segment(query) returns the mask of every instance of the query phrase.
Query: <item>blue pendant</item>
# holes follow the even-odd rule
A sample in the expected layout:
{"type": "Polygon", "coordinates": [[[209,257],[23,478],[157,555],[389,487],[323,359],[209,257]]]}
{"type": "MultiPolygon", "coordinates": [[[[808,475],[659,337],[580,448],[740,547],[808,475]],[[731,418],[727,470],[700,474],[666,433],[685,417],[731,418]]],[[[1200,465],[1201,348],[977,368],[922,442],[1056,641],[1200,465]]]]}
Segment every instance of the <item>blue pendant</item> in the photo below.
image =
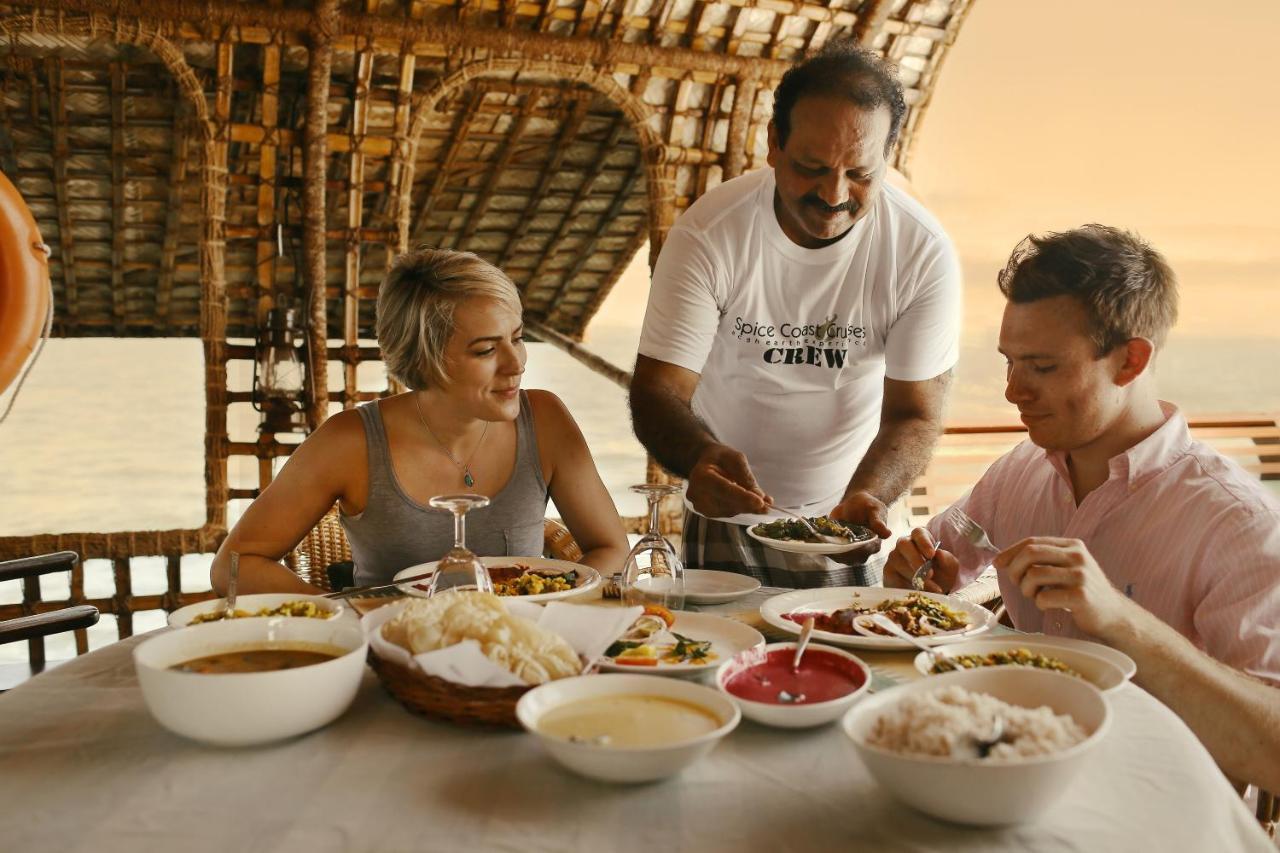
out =
{"type": "Polygon", "coordinates": [[[474,479],[469,471],[464,473],[464,482],[467,487],[473,487],[475,482],[474,479]]]}

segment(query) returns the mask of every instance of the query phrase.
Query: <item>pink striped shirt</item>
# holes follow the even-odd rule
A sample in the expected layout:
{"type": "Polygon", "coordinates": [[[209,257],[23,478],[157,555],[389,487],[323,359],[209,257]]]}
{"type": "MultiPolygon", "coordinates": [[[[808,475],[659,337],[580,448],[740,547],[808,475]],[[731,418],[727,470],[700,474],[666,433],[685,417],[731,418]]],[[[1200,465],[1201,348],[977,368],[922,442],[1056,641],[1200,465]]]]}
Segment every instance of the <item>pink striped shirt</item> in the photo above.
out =
{"type": "MultiPolygon", "coordinates": [[[[957,504],[986,530],[994,545],[1003,549],[1029,536],[1071,537],[1083,541],[1113,585],[1218,660],[1270,682],[1280,684],[1280,501],[1252,476],[1214,450],[1192,438],[1184,417],[1173,405],[1161,403],[1168,419],[1153,435],[1109,461],[1110,478],[1076,506],[1063,452],[1047,452],[1026,440],[995,462],[957,504]]],[[[1001,575],[999,587],[1014,624],[1020,630],[1084,638],[1068,612],[1057,610],[1042,612],[1001,575]]],[[[961,566],[957,588],[970,582],[987,565],[976,550],[942,523],[939,515],[927,527],[944,548],[956,554],[961,566]]]]}

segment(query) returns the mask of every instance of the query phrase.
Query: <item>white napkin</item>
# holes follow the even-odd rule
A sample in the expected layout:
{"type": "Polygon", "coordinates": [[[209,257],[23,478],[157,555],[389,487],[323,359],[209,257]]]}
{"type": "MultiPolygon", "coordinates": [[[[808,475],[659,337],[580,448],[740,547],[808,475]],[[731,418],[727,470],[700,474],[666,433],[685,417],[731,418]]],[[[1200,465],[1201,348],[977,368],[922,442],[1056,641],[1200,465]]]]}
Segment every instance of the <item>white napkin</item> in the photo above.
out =
{"type": "MultiPolygon", "coordinates": [[[[371,646],[379,657],[461,685],[492,687],[525,686],[525,682],[484,656],[477,641],[469,640],[445,648],[411,656],[406,649],[385,639],[380,628],[404,609],[405,602],[376,608],[361,620],[371,646]]],[[[530,619],[546,630],[561,635],[577,653],[590,662],[602,654],[644,611],[641,607],[622,608],[575,605],[562,602],[551,602],[544,608],[532,602],[504,601],[510,614],[530,619]]]]}

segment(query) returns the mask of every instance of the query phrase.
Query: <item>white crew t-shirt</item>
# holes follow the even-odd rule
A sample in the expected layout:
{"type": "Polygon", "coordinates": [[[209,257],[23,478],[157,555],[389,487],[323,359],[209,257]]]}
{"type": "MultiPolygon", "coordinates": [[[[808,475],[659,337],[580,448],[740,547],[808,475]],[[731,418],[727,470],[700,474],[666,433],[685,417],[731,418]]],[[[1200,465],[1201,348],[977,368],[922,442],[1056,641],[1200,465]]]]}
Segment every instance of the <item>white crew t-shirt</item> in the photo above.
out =
{"type": "MultiPolygon", "coordinates": [[[[774,171],[768,167],[726,182],[702,195],[675,223],[662,248],[654,271],[639,353],[701,374],[691,406],[720,440],[745,454],[761,487],[782,507],[812,515],[826,512],[838,504],[853,473],[878,431],[884,378],[920,382],[948,371],[957,361],[962,289],[959,260],[943,228],[927,210],[903,191],[886,183],[871,211],[837,242],[819,249],[800,248],[784,234],[774,211],[774,171]]],[[[758,517],[742,514],[726,521],[754,524],[758,517]]]]}

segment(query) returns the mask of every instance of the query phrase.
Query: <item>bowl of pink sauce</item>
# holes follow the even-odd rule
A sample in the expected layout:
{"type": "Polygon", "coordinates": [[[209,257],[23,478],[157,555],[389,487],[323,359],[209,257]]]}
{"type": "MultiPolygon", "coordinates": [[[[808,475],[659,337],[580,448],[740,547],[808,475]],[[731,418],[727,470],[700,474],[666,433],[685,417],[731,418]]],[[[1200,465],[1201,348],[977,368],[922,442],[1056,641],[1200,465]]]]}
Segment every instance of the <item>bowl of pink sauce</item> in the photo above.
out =
{"type": "Polygon", "coordinates": [[[716,674],[716,685],[738,705],[744,717],[766,725],[789,728],[812,727],[832,722],[839,718],[868,692],[871,679],[870,668],[854,655],[840,649],[812,643],[807,647],[798,671],[793,673],[792,664],[796,643],[786,642],[771,644],[742,652],[721,665],[716,674]]]}

